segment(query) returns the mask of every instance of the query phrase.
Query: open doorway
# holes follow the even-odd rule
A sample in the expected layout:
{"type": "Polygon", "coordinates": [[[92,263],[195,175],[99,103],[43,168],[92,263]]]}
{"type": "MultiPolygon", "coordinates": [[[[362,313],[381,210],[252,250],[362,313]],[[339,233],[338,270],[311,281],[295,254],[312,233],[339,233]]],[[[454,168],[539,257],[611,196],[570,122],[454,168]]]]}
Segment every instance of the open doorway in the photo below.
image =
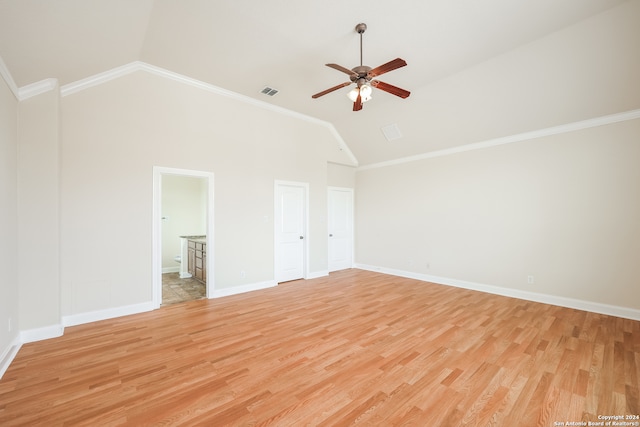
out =
{"type": "Polygon", "coordinates": [[[153,301],[156,308],[161,306],[211,296],[213,284],[213,174],[206,172],[166,168],[154,167],[154,175],[153,292],[153,301]]]}

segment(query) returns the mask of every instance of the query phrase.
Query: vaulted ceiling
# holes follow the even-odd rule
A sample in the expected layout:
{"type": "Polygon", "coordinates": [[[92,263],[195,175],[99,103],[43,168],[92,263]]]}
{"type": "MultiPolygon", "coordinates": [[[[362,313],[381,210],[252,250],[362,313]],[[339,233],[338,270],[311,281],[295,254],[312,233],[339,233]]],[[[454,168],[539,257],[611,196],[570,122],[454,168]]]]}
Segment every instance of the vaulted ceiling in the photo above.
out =
{"type": "Polygon", "coordinates": [[[364,2],[293,0],[0,0],[0,55],[18,87],[54,77],[63,85],[136,61],[142,61],[250,97],[332,123],[361,163],[371,163],[433,150],[420,131],[431,100],[423,94],[429,85],[621,4],[624,0],[401,0],[394,2],[375,0],[364,2]],[[312,94],[348,80],[348,76],[323,65],[333,62],[351,68],[359,64],[359,37],[353,27],[363,21],[369,26],[364,36],[364,64],[374,67],[397,57],[405,59],[409,65],[380,77],[383,81],[410,90],[412,95],[404,100],[378,90],[361,112],[351,112],[352,103],[345,97],[349,87],[314,100],[312,94]],[[389,144],[380,129],[388,124],[397,124],[404,137],[389,144]],[[267,97],[259,92],[267,85],[280,91],[275,97],[267,97]]]}

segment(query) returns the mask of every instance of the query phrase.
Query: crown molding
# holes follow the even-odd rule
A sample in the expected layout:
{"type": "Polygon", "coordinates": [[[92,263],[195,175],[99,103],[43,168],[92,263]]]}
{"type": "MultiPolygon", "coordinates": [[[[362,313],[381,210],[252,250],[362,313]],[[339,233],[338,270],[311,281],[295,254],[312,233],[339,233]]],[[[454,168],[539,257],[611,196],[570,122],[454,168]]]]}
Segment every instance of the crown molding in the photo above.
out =
{"type": "Polygon", "coordinates": [[[345,152],[352,162],[354,166],[358,166],[358,161],[345,142],[331,123],[278,106],[227,90],[211,84],[140,61],[135,61],[102,73],[62,86],[60,91],[62,97],[70,95],[138,71],[146,72],[219,95],[234,99],[238,101],[281,114],[328,128],[331,133],[338,141],[339,149],[345,152]]]}
{"type": "Polygon", "coordinates": [[[22,101],[37,95],[47,92],[56,88],[58,84],[57,79],[51,78],[45,79],[41,81],[18,88],[3,60],[0,56],[0,75],[5,81],[17,100],[22,101]]]}
{"type": "Polygon", "coordinates": [[[141,62],[135,61],[113,69],[87,77],[83,79],[64,85],[60,88],[61,96],[64,97],[81,91],[89,88],[103,84],[107,82],[129,74],[142,69],[141,62]]]}
{"type": "Polygon", "coordinates": [[[446,156],[459,153],[529,140],[591,128],[640,118],[640,109],[628,111],[594,118],[518,134],[483,141],[446,149],[434,151],[412,156],[357,167],[355,171],[361,171],[397,165],[432,158],[446,156]]]}
{"type": "Polygon", "coordinates": [[[1,56],[0,57],[0,75],[4,80],[11,91],[14,94],[15,98],[19,100],[19,90],[8,69],[1,56]]]}
{"type": "Polygon", "coordinates": [[[50,78],[22,87],[18,89],[18,99],[22,101],[27,99],[55,89],[58,85],[57,79],[53,78],[50,78]]]}

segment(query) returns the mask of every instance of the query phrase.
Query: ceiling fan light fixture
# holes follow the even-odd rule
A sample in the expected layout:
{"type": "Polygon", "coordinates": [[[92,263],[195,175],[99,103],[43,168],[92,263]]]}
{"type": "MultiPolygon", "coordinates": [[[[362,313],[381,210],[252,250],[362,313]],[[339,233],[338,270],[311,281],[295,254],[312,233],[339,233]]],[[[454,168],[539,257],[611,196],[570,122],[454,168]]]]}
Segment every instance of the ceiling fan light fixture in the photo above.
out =
{"type": "Polygon", "coordinates": [[[356,102],[359,92],[360,94],[362,103],[366,102],[372,99],[372,89],[370,85],[366,84],[359,87],[354,88],[348,92],[347,96],[352,102],[356,102]]]}
{"type": "Polygon", "coordinates": [[[369,84],[365,84],[360,87],[360,93],[364,103],[365,101],[371,99],[372,95],[372,88],[369,84]]]}

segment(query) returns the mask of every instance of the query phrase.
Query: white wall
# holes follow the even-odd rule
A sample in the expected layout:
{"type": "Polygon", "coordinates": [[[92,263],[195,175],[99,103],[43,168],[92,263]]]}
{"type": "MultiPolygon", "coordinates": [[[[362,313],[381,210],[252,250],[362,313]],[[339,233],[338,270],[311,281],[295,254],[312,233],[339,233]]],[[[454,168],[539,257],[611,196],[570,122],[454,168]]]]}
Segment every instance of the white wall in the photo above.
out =
{"type": "Polygon", "coordinates": [[[18,263],[20,287],[20,324],[22,330],[35,330],[61,324],[60,299],[60,245],[59,226],[60,222],[59,201],[59,90],[56,88],[34,97],[21,101],[18,108],[19,115],[18,138],[18,263]]]}
{"type": "Polygon", "coordinates": [[[167,174],[162,176],[162,214],[163,218],[162,223],[162,270],[173,268],[177,272],[180,266],[174,259],[176,255],[181,255],[181,244],[179,236],[184,235],[206,235],[207,189],[207,180],[203,178],[167,174]]]}
{"type": "Polygon", "coordinates": [[[0,77],[0,269],[1,273],[0,282],[0,375],[4,366],[3,361],[18,337],[19,325],[19,317],[18,252],[18,228],[17,169],[17,117],[18,103],[4,79],[0,77]],[[8,330],[9,321],[11,321],[12,329],[8,330]]]}
{"type": "Polygon", "coordinates": [[[63,315],[72,315],[151,301],[152,205],[152,166],[204,171],[215,173],[215,288],[228,288],[273,280],[273,197],[274,180],[309,182],[310,189],[310,273],[325,272],[327,268],[326,209],[327,161],[350,163],[339,149],[329,129],[322,125],[281,114],[146,72],[137,72],[62,98],[61,251],[63,315]]]}
{"type": "Polygon", "coordinates": [[[327,171],[328,173],[328,185],[330,186],[337,187],[354,188],[355,184],[356,169],[355,167],[331,163],[329,162],[327,171]]]}
{"type": "Polygon", "coordinates": [[[640,119],[636,119],[522,142],[357,172],[356,210],[357,263],[437,277],[447,282],[461,281],[519,291],[529,292],[640,310],[639,263],[640,243],[640,119]],[[528,284],[528,275],[534,276],[534,284],[528,284]]]}

